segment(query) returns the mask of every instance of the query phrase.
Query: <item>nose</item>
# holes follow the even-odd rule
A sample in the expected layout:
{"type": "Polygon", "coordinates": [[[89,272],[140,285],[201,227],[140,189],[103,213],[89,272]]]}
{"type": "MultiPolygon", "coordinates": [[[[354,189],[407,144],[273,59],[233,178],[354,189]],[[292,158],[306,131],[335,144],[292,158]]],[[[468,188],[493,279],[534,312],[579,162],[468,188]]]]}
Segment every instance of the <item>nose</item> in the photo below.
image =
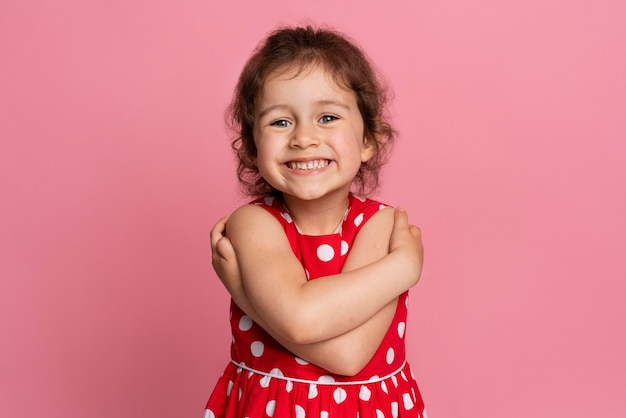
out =
{"type": "Polygon", "coordinates": [[[319,139],[316,132],[315,128],[312,124],[304,122],[300,122],[292,132],[292,138],[291,136],[290,146],[298,148],[305,148],[319,144],[319,139]]]}

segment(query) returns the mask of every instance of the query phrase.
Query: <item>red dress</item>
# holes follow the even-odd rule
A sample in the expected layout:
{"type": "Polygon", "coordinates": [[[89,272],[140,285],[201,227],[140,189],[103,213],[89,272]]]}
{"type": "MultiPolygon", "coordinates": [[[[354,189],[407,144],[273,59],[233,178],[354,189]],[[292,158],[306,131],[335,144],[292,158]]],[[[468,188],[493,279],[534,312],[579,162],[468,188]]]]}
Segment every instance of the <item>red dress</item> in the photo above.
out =
{"type": "MultiPolygon", "coordinates": [[[[206,406],[204,418],[258,418],[263,417],[286,418],[334,418],[357,417],[361,418],[426,417],[423,402],[411,368],[405,359],[405,336],[408,300],[408,291],[400,296],[393,320],[373,358],[357,375],[348,377],[333,374],[299,358],[284,348],[251,319],[235,304],[231,303],[231,324],[233,335],[231,350],[231,361],[220,378],[206,406]]],[[[285,207],[276,199],[268,197],[253,202],[273,214],[283,227],[295,254],[303,266],[309,280],[340,272],[358,231],[372,215],[386,206],[378,202],[350,195],[348,211],[336,233],[322,236],[308,236],[300,233],[285,207]]]]}

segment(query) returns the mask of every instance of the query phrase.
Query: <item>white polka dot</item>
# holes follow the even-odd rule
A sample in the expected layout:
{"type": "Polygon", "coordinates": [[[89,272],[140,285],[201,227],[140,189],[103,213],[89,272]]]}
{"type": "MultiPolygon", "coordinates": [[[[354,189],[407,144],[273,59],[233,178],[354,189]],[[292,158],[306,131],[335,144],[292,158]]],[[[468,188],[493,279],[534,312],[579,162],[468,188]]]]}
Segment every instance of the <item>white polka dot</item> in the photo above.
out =
{"type": "Polygon", "coordinates": [[[269,374],[272,376],[279,377],[284,377],[284,375],[280,369],[278,368],[273,368],[270,372],[269,374]]]}
{"type": "Polygon", "coordinates": [[[285,388],[288,393],[290,393],[292,391],[293,387],[293,382],[289,380],[286,383],[286,388],[285,388]]]}
{"type": "Polygon", "coordinates": [[[358,227],[363,221],[364,217],[363,213],[358,214],[354,220],[354,225],[358,227]]]}
{"type": "Polygon", "coordinates": [[[314,399],[318,394],[317,385],[315,384],[311,384],[309,385],[308,396],[307,394],[308,399],[314,399]]]}
{"type": "Polygon", "coordinates": [[[266,388],[268,387],[273,376],[274,377],[282,377],[284,376],[281,370],[277,368],[275,368],[270,371],[270,376],[265,376],[259,380],[261,387],[266,388]]]}
{"type": "Polygon", "coordinates": [[[364,401],[369,401],[371,397],[371,390],[365,386],[362,386],[359,393],[359,398],[364,401]]]}
{"type": "Polygon", "coordinates": [[[242,390],[243,389],[239,388],[238,393],[238,401],[240,401],[242,397],[242,390]]]}
{"type": "Polygon", "coordinates": [[[392,383],[393,381],[394,387],[398,388],[396,387],[398,387],[398,382],[396,377],[395,375],[391,377],[392,383]]]}
{"type": "Polygon", "coordinates": [[[428,418],[428,416],[426,410],[423,410],[422,413],[423,418],[428,418]]]}
{"type": "Polygon", "coordinates": [[[377,409],[376,410],[376,417],[379,418],[383,418],[385,417],[383,412],[381,410],[377,409]]]}
{"type": "Polygon", "coordinates": [[[354,198],[355,198],[361,201],[361,202],[365,202],[366,198],[360,196],[354,195],[353,194],[354,198]]]}
{"type": "Polygon", "coordinates": [[[349,249],[349,245],[346,241],[342,240],[341,243],[341,249],[340,253],[342,257],[343,256],[347,254],[349,249]]]}
{"type": "Polygon", "coordinates": [[[408,382],[408,380],[405,373],[404,372],[403,370],[401,373],[401,377],[406,381],[408,382]]]}
{"type": "Polygon", "coordinates": [[[252,354],[256,357],[261,357],[264,351],[264,345],[261,341],[256,341],[251,344],[251,350],[252,354]]]}
{"type": "Polygon", "coordinates": [[[383,204],[380,204],[379,206],[379,210],[382,210],[386,208],[387,206],[383,204]]]}
{"type": "Polygon", "coordinates": [[[395,401],[391,403],[391,410],[392,416],[393,418],[397,418],[398,416],[399,411],[398,406],[398,402],[395,402],[395,401]]]}
{"type": "Polygon", "coordinates": [[[230,396],[232,389],[234,384],[233,381],[229,380],[227,388],[227,396],[230,396]]]}
{"type": "Polygon", "coordinates": [[[335,380],[332,376],[326,375],[322,375],[324,376],[319,377],[317,381],[320,383],[325,384],[327,384],[335,382],[335,380]]]}
{"type": "Polygon", "coordinates": [[[347,396],[347,392],[342,388],[336,388],[333,394],[333,397],[336,403],[339,404],[346,400],[347,396]]]}
{"type": "Polygon", "coordinates": [[[322,261],[327,262],[333,259],[333,258],[335,254],[333,249],[330,245],[326,244],[321,244],[317,249],[317,257],[322,261]]]}
{"type": "Polygon", "coordinates": [[[272,400],[267,403],[265,411],[268,416],[273,417],[275,410],[276,405],[276,401],[274,400],[272,400]]]}
{"type": "Polygon", "coordinates": [[[249,330],[252,326],[253,324],[253,320],[252,322],[251,318],[246,315],[245,315],[243,316],[242,316],[239,322],[239,328],[241,331],[245,331],[249,330]]]}
{"type": "Polygon", "coordinates": [[[329,413],[326,411],[321,411],[320,414],[320,418],[329,418],[329,413]]]}
{"type": "Polygon", "coordinates": [[[410,394],[406,393],[401,397],[403,398],[404,408],[405,410],[409,410],[413,408],[414,406],[414,404],[411,398],[410,394]]]}
{"type": "Polygon", "coordinates": [[[405,298],[405,305],[408,310],[409,302],[409,298],[408,293],[405,298]]]}
{"type": "Polygon", "coordinates": [[[295,406],[296,414],[296,418],[305,418],[306,414],[304,408],[299,405],[297,405],[295,406]]]}
{"type": "Polygon", "coordinates": [[[203,418],[215,418],[215,414],[209,409],[206,409],[204,413],[203,418]]]}
{"type": "Polygon", "coordinates": [[[386,355],[386,360],[387,364],[391,365],[395,357],[395,353],[393,349],[394,348],[389,348],[386,355]]]}
{"type": "Polygon", "coordinates": [[[292,223],[293,221],[293,220],[290,215],[291,214],[286,213],[282,213],[281,215],[288,223],[292,223]]]}
{"type": "Polygon", "coordinates": [[[305,270],[305,274],[307,282],[309,279],[310,281],[310,274],[308,270],[306,268],[305,270]]]}
{"type": "Polygon", "coordinates": [[[309,362],[298,357],[294,357],[296,362],[301,365],[306,365],[310,364],[309,362]]]}
{"type": "Polygon", "coordinates": [[[384,381],[382,382],[381,383],[381,387],[384,392],[388,394],[388,391],[386,383],[384,381]]]}
{"type": "Polygon", "coordinates": [[[259,383],[261,387],[266,388],[268,387],[271,380],[271,377],[269,376],[264,376],[260,379],[259,383]]]}
{"type": "Polygon", "coordinates": [[[372,376],[369,380],[371,382],[377,381],[381,378],[377,375],[372,376]]]}
{"type": "Polygon", "coordinates": [[[274,197],[272,196],[268,196],[264,197],[264,203],[268,206],[272,206],[274,199],[274,197]]]}
{"type": "Polygon", "coordinates": [[[400,338],[403,338],[405,330],[406,324],[405,322],[400,322],[398,325],[398,334],[400,338]]]}

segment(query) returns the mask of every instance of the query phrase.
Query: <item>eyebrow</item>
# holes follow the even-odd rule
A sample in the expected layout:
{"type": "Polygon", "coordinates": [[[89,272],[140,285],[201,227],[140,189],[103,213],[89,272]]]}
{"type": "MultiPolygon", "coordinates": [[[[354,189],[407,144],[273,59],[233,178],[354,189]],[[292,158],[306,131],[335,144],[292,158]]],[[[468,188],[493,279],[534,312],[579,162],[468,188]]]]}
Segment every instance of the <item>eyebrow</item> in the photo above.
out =
{"type": "Polygon", "coordinates": [[[257,118],[261,118],[268,113],[274,110],[281,109],[288,109],[288,106],[280,104],[275,105],[269,106],[265,108],[258,114],[257,118]]]}
{"type": "Polygon", "coordinates": [[[329,106],[327,105],[333,106],[337,106],[343,108],[347,110],[350,110],[350,106],[342,102],[333,100],[320,100],[315,103],[316,105],[329,106]]]}
{"type": "MultiPolygon", "coordinates": [[[[336,106],[342,108],[346,110],[350,110],[351,108],[350,106],[342,102],[334,100],[319,100],[314,103],[315,106],[336,106]]],[[[268,113],[274,110],[284,110],[289,109],[289,106],[282,104],[275,104],[277,105],[272,105],[265,108],[259,113],[257,117],[261,118],[268,113]]]]}

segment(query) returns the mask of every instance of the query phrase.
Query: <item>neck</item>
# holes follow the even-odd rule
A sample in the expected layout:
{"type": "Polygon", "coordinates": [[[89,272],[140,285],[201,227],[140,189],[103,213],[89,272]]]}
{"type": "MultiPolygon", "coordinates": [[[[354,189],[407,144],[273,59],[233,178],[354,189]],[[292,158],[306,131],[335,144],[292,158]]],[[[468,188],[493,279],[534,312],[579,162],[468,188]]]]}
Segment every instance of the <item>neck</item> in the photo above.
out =
{"type": "Polygon", "coordinates": [[[328,195],[314,200],[300,200],[287,195],[284,196],[284,202],[289,211],[292,218],[302,233],[308,235],[326,235],[334,233],[339,225],[342,221],[349,203],[348,193],[339,195],[333,196],[328,195]]]}

